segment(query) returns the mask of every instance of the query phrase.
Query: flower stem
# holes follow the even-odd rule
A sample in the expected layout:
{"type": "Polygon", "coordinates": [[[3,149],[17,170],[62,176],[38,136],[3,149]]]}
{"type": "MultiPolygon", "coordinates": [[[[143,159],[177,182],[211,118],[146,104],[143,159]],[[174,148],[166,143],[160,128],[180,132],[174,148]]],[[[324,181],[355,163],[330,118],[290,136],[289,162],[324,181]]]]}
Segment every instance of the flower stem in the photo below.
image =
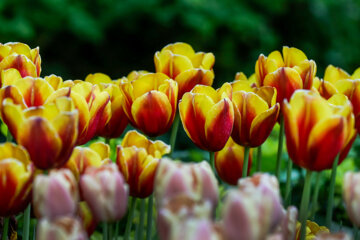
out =
{"type": "Polygon", "coordinates": [[[359,230],[357,226],[354,224],[353,229],[353,239],[356,240],[358,239],[358,230],[359,230]]]}
{"type": "Polygon", "coordinates": [[[331,229],[331,225],[333,210],[333,204],[334,198],[335,184],[336,174],[339,158],[339,154],[338,154],[334,161],[332,168],[331,176],[329,193],[328,198],[328,202],[326,214],[326,226],[330,229],[331,229]]]}
{"type": "Polygon", "coordinates": [[[7,129],[6,141],[9,142],[13,141],[12,140],[12,136],[9,129],[7,129]]]}
{"type": "Polygon", "coordinates": [[[247,177],[248,169],[249,156],[250,148],[248,147],[244,147],[244,158],[242,172],[242,178],[243,178],[247,177]]]}
{"type": "Polygon", "coordinates": [[[172,128],[171,132],[170,141],[171,150],[170,155],[172,158],[175,147],[177,134],[180,120],[179,113],[176,113],[175,119],[174,119],[172,128]]]}
{"type": "Polygon", "coordinates": [[[23,229],[23,240],[29,240],[29,236],[30,220],[31,208],[31,204],[29,204],[25,210],[24,214],[23,229]]]}
{"type": "Polygon", "coordinates": [[[281,163],[281,159],[283,148],[284,129],[284,121],[283,116],[279,116],[280,120],[280,128],[279,135],[278,148],[276,164],[276,170],[275,174],[278,179],[279,179],[280,173],[281,163]]]}
{"type": "Polygon", "coordinates": [[[318,172],[316,178],[315,186],[313,196],[312,202],[312,206],[310,218],[312,220],[314,219],[318,206],[318,196],[320,188],[321,172],[318,172]]]}
{"type": "Polygon", "coordinates": [[[209,162],[214,173],[215,174],[216,174],[215,165],[215,153],[210,151],[209,152],[209,162]]]}
{"type": "Polygon", "coordinates": [[[118,221],[115,223],[115,227],[114,238],[117,239],[119,231],[119,227],[120,221],[118,221]]]}
{"type": "Polygon", "coordinates": [[[134,197],[131,199],[130,206],[127,220],[126,227],[124,236],[124,240],[129,240],[132,224],[135,208],[136,204],[136,200],[138,200],[134,197]]]}
{"type": "Polygon", "coordinates": [[[261,171],[261,167],[262,153],[261,144],[257,149],[257,163],[256,172],[260,172],[261,171]]]}
{"type": "Polygon", "coordinates": [[[301,225],[300,236],[300,240],[304,240],[305,239],[306,231],[306,224],[308,209],[309,202],[310,198],[311,186],[311,180],[312,172],[308,170],[307,170],[302,196],[300,208],[300,220],[299,218],[301,225]]]}
{"type": "Polygon", "coordinates": [[[289,206],[291,202],[291,178],[292,168],[293,164],[290,158],[288,158],[287,174],[286,177],[285,194],[285,206],[289,206]]]}
{"type": "Polygon", "coordinates": [[[103,222],[103,229],[102,227],[103,233],[103,240],[109,240],[108,234],[109,230],[109,227],[107,222],[103,222]]]}
{"type": "Polygon", "coordinates": [[[9,221],[9,217],[5,217],[7,218],[4,218],[4,223],[2,236],[2,240],[7,240],[8,238],[8,233],[9,221]]]}
{"type": "Polygon", "coordinates": [[[152,228],[153,208],[153,195],[150,195],[148,199],[148,202],[147,223],[146,240],[151,240],[152,234],[152,228]]]}
{"type": "Polygon", "coordinates": [[[139,230],[136,233],[136,238],[134,239],[141,240],[143,239],[144,224],[145,214],[145,199],[141,199],[140,202],[140,218],[139,225],[137,230],[139,230]]]}

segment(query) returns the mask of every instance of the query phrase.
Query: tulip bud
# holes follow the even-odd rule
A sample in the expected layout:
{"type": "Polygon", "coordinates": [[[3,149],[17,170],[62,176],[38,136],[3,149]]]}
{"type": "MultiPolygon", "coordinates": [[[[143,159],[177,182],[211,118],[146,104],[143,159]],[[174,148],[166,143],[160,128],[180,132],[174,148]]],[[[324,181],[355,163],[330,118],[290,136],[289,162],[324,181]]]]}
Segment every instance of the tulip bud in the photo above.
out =
{"type": "Polygon", "coordinates": [[[28,153],[23,147],[10,143],[0,144],[0,174],[1,178],[0,185],[0,216],[8,217],[8,216],[17,214],[25,209],[31,199],[32,184],[34,176],[34,166],[29,157],[28,153]]]}
{"type": "Polygon", "coordinates": [[[213,209],[217,206],[219,194],[218,184],[209,164],[204,161],[200,163],[187,163],[175,162],[169,159],[162,159],[157,170],[155,178],[155,196],[158,206],[162,206],[166,200],[168,200],[178,196],[185,195],[196,201],[209,201],[213,209]]]}
{"type": "Polygon", "coordinates": [[[39,218],[43,218],[54,219],[61,216],[73,216],[76,211],[79,199],[79,194],[78,190],[77,183],[73,175],[70,170],[64,169],[59,170],[55,170],[51,171],[49,175],[38,175],[35,179],[34,183],[33,196],[33,203],[35,215],[39,218]]]}
{"type": "Polygon", "coordinates": [[[89,206],[96,219],[100,221],[115,221],[121,219],[127,211],[128,186],[124,182],[123,177],[115,164],[111,163],[110,164],[104,165],[98,168],[88,167],[80,178],[80,188],[83,197],[89,206]]]}
{"type": "Polygon", "coordinates": [[[37,227],[37,235],[36,239],[39,240],[50,240],[48,239],[55,240],[84,240],[88,239],[86,234],[82,228],[82,226],[79,220],[75,218],[64,216],[51,221],[45,218],[40,220],[37,227]]]}
{"type": "Polygon", "coordinates": [[[360,226],[360,191],[358,190],[360,182],[360,173],[355,173],[347,172],[345,175],[344,179],[343,196],[348,216],[353,223],[354,224],[358,227],[360,226]]]}

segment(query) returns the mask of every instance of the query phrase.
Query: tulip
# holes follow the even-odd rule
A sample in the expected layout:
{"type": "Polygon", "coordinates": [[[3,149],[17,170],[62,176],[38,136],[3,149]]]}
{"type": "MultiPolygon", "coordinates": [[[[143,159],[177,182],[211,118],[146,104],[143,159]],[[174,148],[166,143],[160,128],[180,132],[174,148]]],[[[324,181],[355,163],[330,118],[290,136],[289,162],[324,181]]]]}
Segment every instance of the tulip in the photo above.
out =
{"type": "Polygon", "coordinates": [[[97,220],[106,222],[120,220],[126,212],[127,206],[128,187],[125,183],[123,178],[116,165],[112,163],[105,165],[98,168],[88,167],[80,178],[80,189],[83,197],[89,206],[94,216],[97,220]]]}
{"type": "Polygon", "coordinates": [[[170,238],[161,238],[165,240],[167,239],[172,240],[191,240],[195,239],[210,240],[223,240],[224,238],[222,235],[221,231],[219,231],[216,225],[210,221],[209,220],[201,219],[202,220],[194,219],[189,219],[186,221],[181,225],[176,227],[172,232],[172,237],[170,238]]]}
{"type": "Polygon", "coordinates": [[[36,240],[46,240],[50,239],[53,240],[84,240],[88,239],[86,234],[83,229],[81,223],[78,219],[67,216],[63,216],[54,220],[45,219],[41,219],[38,223],[36,234],[36,240]]]}
{"type": "Polygon", "coordinates": [[[79,202],[78,207],[78,215],[81,220],[83,228],[84,229],[86,230],[88,236],[91,236],[94,232],[98,224],[98,222],[94,217],[88,205],[85,201],[81,201],[83,202],[79,202]]]}
{"type": "Polygon", "coordinates": [[[99,167],[102,165],[107,164],[111,162],[110,157],[110,146],[101,142],[96,142],[89,145],[89,147],[75,147],[70,158],[67,162],[64,167],[70,169],[73,174],[78,181],[80,177],[85,171],[87,167],[99,167]]]}
{"type": "Polygon", "coordinates": [[[219,89],[215,91],[212,87],[201,85],[196,85],[189,93],[185,93],[179,104],[180,117],[184,128],[189,137],[199,148],[213,152],[219,151],[224,147],[230,136],[234,125],[234,109],[230,99],[231,95],[231,88],[230,84],[226,83],[219,89]]]}
{"type": "MultiPolygon", "coordinates": [[[[305,239],[308,240],[317,239],[316,236],[323,233],[329,233],[329,229],[323,226],[319,226],[317,223],[307,220],[306,223],[306,234],[305,239]]],[[[300,238],[300,229],[301,225],[298,221],[297,226],[296,240],[299,240],[300,238]]]]}
{"type": "MultiPolygon", "coordinates": [[[[99,129],[97,135],[107,138],[118,138],[122,134],[128,123],[128,120],[124,111],[123,108],[125,104],[125,99],[120,89],[119,83],[111,80],[109,76],[101,73],[97,73],[95,74],[90,74],[86,77],[85,81],[90,82],[93,84],[97,84],[101,90],[106,92],[109,94],[110,98],[111,112],[111,116],[108,122],[104,126],[104,127],[99,129]]],[[[107,114],[109,114],[109,111],[104,111],[103,114],[105,116],[101,117],[104,119],[108,118],[107,114]]]]}
{"type": "Polygon", "coordinates": [[[0,201],[0,216],[8,217],[8,216],[17,214],[25,209],[31,199],[32,184],[34,176],[34,167],[30,160],[28,153],[23,147],[10,143],[5,143],[0,145],[0,177],[1,175],[0,190],[1,194],[0,201]]]}
{"type": "MultiPolygon", "coordinates": [[[[215,167],[218,174],[221,179],[227,183],[233,185],[237,185],[238,179],[242,177],[244,154],[244,147],[237,144],[233,141],[231,137],[230,137],[224,148],[218,152],[215,153],[215,167]]],[[[250,171],[252,159],[252,151],[250,151],[248,174],[250,171]]]]}
{"type": "MultiPolygon", "coordinates": [[[[41,58],[39,54],[39,48],[30,49],[28,45],[22,43],[14,42],[10,42],[2,45],[0,42],[0,68],[1,72],[0,79],[2,78],[2,72],[5,70],[11,69],[11,71],[15,71],[23,77],[29,76],[36,77],[40,76],[41,68],[41,58]]],[[[2,88],[2,79],[0,85],[2,88]]]]}
{"type": "Polygon", "coordinates": [[[61,167],[68,160],[75,145],[77,136],[78,118],[78,113],[73,104],[70,98],[62,97],[51,102],[39,107],[32,107],[23,111],[19,105],[15,105],[11,99],[5,99],[2,103],[3,120],[7,125],[12,135],[20,145],[24,146],[29,153],[31,159],[37,168],[46,169],[61,167]]]}
{"type": "MultiPolygon", "coordinates": [[[[331,168],[335,158],[343,148],[346,152],[346,143],[351,142],[354,134],[353,132],[354,118],[351,112],[351,105],[345,96],[341,95],[334,96],[334,98],[327,101],[315,93],[306,90],[296,91],[289,103],[285,100],[284,105],[284,112],[285,130],[288,153],[293,162],[298,165],[312,171],[319,171],[331,168]]],[[[342,154],[340,158],[339,163],[345,158],[346,154],[342,154]]]]}
{"type": "Polygon", "coordinates": [[[123,79],[120,86],[125,98],[124,111],[130,122],[134,127],[140,130],[149,136],[154,137],[166,133],[171,126],[175,117],[177,105],[178,89],[177,83],[162,73],[150,73],[146,74],[142,74],[133,80],[129,79],[123,79]]]}
{"type": "Polygon", "coordinates": [[[344,179],[343,196],[348,216],[355,226],[359,227],[360,225],[360,205],[358,204],[360,201],[360,192],[357,190],[360,182],[360,174],[358,173],[353,173],[347,172],[345,175],[344,179]]]}
{"type": "Polygon", "coordinates": [[[166,201],[179,196],[184,195],[196,201],[209,201],[213,210],[218,203],[219,193],[218,184],[209,164],[205,161],[198,163],[189,163],[187,164],[173,161],[169,159],[163,158],[160,163],[155,176],[155,197],[158,207],[162,206],[166,201]]]}
{"type": "Polygon", "coordinates": [[[155,53],[154,59],[156,72],[160,72],[165,74],[169,77],[177,82],[179,86],[179,100],[187,92],[189,92],[194,86],[198,84],[210,86],[212,85],[214,77],[213,67],[215,60],[215,56],[211,53],[195,52],[189,44],[178,42],[176,43],[167,45],[162,50],[155,53]]]}
{"type": "Polygon", "coordinates": [[[290,99],[295,90],[300,89],[312,89],[313,81],[316,74],[316,63],[312,60],[308,60],[305,54],[301,50],[284,46],[282,51],[283,55],[278,51],[274,51],[266,58],[262,53],[259,57],[256,63],[255,69],[257,86],[271,86],[277,88],[277,102],[282,103],[284,99],[290,99]]]}
{"type": "Polygon", "coordinates": [[[141,198],[145,198],[151,195],[153,191],[155,174],[159,162],[162,156],[170,152],[170,147],[161,141],[153,141],[149,140],[144,136],[135,131],[128,131],[124,138],[121,145],[117,147],[117,161],[116,161],[120,171],[123,175],[130,188],[130,196],[141,198]]]}
{"type": "Polygon", "coordinates": [[[72,173],[67,169],[60,170],[51,171],[49,175],[39,175],[35,178],[33,192],[33,200],[34,212],[37,218],[47,218],[52,220],[62,216],[73,216],[76,212],[79,199],[79,194],[76,180],[72,173]]]}

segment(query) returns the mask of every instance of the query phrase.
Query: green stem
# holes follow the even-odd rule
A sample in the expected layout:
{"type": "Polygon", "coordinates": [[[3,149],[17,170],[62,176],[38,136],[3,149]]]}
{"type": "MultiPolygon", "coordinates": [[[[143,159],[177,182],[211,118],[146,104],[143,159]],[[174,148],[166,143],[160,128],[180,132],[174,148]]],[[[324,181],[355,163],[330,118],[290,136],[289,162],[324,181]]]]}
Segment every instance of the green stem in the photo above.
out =
{"type": "Polygon", "coordinates": [[[278,179],[279,179],[280,173],[281,163],[281,159],[283,148],[284,129],[284,121],[282,116],[281,115],[279,116],[280,120],[280,128],[279,135],[278,148],[276,164],[276,170],[275,174],[278,179]]]}
{"type": "Polygon", "coordinates": [[[261,171],[261,167],[262,153],[261,144],[257,149],[257,163],[256,172],[260,172],[261,171]]]}
{"type": "Polygon", "coordinates": [[[209,162],[214,173],[215,174],[216,174],[215,163],[215,153],[210,151],[209,152],[209,162]]]}
{"type": "Polygon", "coordinates": [[[321,176],[321,172],[318,172],[316,178],[315,186],[313,196],[312,202],[312,206],[310,218],[311,220],[315,220],[314,219],[318,206],[318,196],[320,188],[321,176]]]}
{"type": "Polygon", "coordinates": [[[312,172],[308,170],[307,170],[302,196],[300,208],[300,218],[299,218],[301,225],[300,236],[300,240],[304,240],[305,239],[306,231],[306,223],[308,211],[308,207],[310,198],[311,186],[311,180],[312,172]]]}
{"type": "Polygon", "coordinates": [[[287,174],[286,177],[285,194],[285,206],[289,206],[291,201],[291,178],[292,168],[293,164],[290,158],[288,158],[287,174]]]}
{"type": "Polygon", "coordinates": [[[2,236],[2,240],[7,240],[8,238],[8,233],[9,221],[9,217],[5,217],[7,218],[4,218],[4,223],[2,236]]]}
{"type": "Polygon", "coordinates": [[[108,224],[107,222],[103,222],[103,229],[102,227],[103,233],[103,240],[109,240],[108,234],[109,230],[108,228],[109,228],[108,224]]]}
{"type": "Polygon", "coordinates": [[[170,138],[170,142],[171,150],[170,155],[172,158],[175,147],[177,134],[180,120],[179,113],[176,113],[175,119],[174,119],[172,128],[170,138]]]}
{"type": "Polygon", "coordinates": [[[143,239],[144,224],[145,214],[145,203],[146,205],[145,199],[141,199],[140,202],[140,218],[139,225],[137,230],[139,230],[136,233],[136,238],[134,239],[141,240],[143,239]]]}
{"type": "Polygon", "coordinates": [[[30,220],[31,208],[31,204],[29,204],[25,210],[24,214],[23,229],[23,240],[29,240],[29,236],[30,220]]]}
{"type": "Polygon", "coordinates": [[[117,239],[119,231],[119,227],[120,221],[117,221],[115,225],[115,231],[114,238],[117,239]]]}
{"type": "Polygon", "coordinates": [[[105,143],[109,145],[110,147],[110,140],[112,139],[108,138],[105,138],[105,143]]]}
{"type": "Polygon", "coordinates": [[[12,140],[12,136],[9,129],[7,129],[6,141],[9,142],[13,141],[12,140]]]}
{"type": "Polygon", "coordinates": [[[132,224],[136,202],[137,199],[134,196],[131,200],[129,210],[126,226],[124,237],[124,240],[129,240],[132,224]]]}
{"type": "Polygon", "coordinates": [[[249,156],[250,148],[248,147],[244,147],[244,158],[242,172],[242,178],[248,177],[247,176],[248,170],[249,156]]]}
{"type": "Polygon", "coordinates": [[[153,195],[151,195],[150,197],[149,195],[148,202],[147,223],[147,229],[146,236],[146,240],[151,240],[152,234],[152,228],[153,208],[153,195]]]}
{"type": "Polygon", "coordinates": [[[332,168],[331,177],[329,193],[328,198],[328,202],[326,214],[326,225],[331,231],[331,225],[333,210],[333,204],[334,198],[335,184],[336,174],[339,158],[339,154],[335,159],[332,168]]]}
{"type": "Polygon", "coordinates": [[[358,239],[358,228],[355,224],[353,227],[353,239],[356,240],[358,239]]]}

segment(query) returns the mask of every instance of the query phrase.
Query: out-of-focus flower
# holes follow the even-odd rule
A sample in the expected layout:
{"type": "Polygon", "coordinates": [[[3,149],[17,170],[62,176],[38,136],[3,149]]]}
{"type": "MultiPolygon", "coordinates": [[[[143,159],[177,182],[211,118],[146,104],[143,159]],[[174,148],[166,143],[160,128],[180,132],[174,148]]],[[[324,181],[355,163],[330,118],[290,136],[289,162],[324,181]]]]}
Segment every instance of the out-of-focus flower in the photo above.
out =
{"type": "Polygon", "coordinates": [[[117,164],[119,168],[130,188],[130,196],[134,197],[145,198],[153,193],[155,173],[159,162],[163,155],[170,152],[170,146],[161,141],[153,141],[149,140],[143,135],[135,131],[128,131],[124,138],[121,145],[117,147],[117,164]]]}
{"type": "Polygon", "coordinates": [[[294,163],[300,166],[313,171],[319,171],[331,168],[336,156],[342,151],[340,158],[339,163],[345,158],[350,144],[351,145],[354,134],[354,117],[352,113],[352,108],[350,103],[344,95],[340,95],[334,96],[327,101],[316,93],[305,90],[299,90],[294,93],[289,103],[285,101],[283,107],[286,139],[288,152],[290,157],[294,163]]]}
{"type": "Polygon", "coordinates": [[[165,240],[167,239],[172,240],[192,240],[196,239],[207,240],[223,240],[225,239],[222,234],[221,230],[211,221],[207,219],[188,219],[181,225],[177,225],[179,226],[175,227],[170,238],[162,238],[165,240]]]}
{"type": "MultiPolygon", "coordinates": [[[[232,185],[236,185],[238,183],[238,179],[242,177],[242,173],[244,153],[244,147],[237,144],[233,141],[231,137],[230,137],[224,148],[218,152],[215,152],[215,167],[218,174],[221,179],[227,183],[232,185]]],[[[252,151],[250,148],[249,162],[248,173],[250,172],[252,160],[252,151]]]]}
{"type": "Polygon", "coordinates": [[[352,238],[347,234],[343,232],[334,233],[330,233],[324,232],[326,233],[320,233],[316,235],[316,240],[351,240],[352,238]]]}
{"type": "Polygon", "coordinates": [[[229,83],[225,83],[220,89],[216,90],[209,86],[199,85],[195,86],[191,91],[192,92],[185,93],[179,104],[180,117],[185,130],[190,139],[200,148],[205,150],[214,152],[219,151],[224,147],[230,136],[233,129],[234,121],[234,109],[231,100],[231,86],[229,83]]]}
{"type": "MultiPolygon", "coordinates": [[[[125,99],[119,85],[119,81],[112,81],[110,77],[104,74],[100,73],[90,74],[86,77],[85,81],[90,82],[93,84],[97,84],[101,90],[106,92],[109,94],[110,98],[111,112],[111,116],[108,122],[102,128],[98,129],[97,135],[107,138],[117,138],[122,134],[128,123],[128,120],[123,108],[125,104],[125,99]]],[[[109,112],[104,110],[103,115],[105,115],[101,118],[106,119],[110,117],[108,116],[109,112]]]]}
{"type": "Polygon", "coordinates": [[[241,235],[243,240],[256,240],[264,239],[267,235],[275,230],[282,222],[284,215],[284,211],[281,204],[278,182],[276,178],[267,174],[257,174],[252,177],[246,178],[239,180],[239,189],[229,191],[224,204],[223,219],[223,226],[226,237],[228,240],[237,239],[241,235]]]}
{"type": "Polygon", "coordinates": [[[3,120],[8,127],[12,135],[20,145],[24,146],[29,153],[31,159],[37,168],[46,169],[61,167],[69,158],[77,140],[78,114],[71,99],[66,97],[62,97],[55,100],[42,106],[22,110],[20,105],[15,105],[11,99],[5,99],[2,103],[3,120]]]}
{"type": "Polygon", "coordinates": [[[34,177],[34,167],[30,160],[28,153],[23,147],[15,145],[11,143],[5,143],[0,145],[0,174],[1,178],[0,185],[0,216],[10,216],[18,213],[25,209],[31,199],[32,182],[34,177]]]}
{"type": "MultiPolygon", "coordinates": [[[[325,233],[329,233],[329,229],[323,226],[319,226],[317,223],[307,220],[306,223],[306,234],[305,239],[308,240],[313,240],[318,239],[317,236],[318,234],[325,233]]],[[[297,228],[296,236],[296,240],[299,240],[300,238],[300,234],[301,224],[299,221],[297,224],[296,230],[297,228]]]]}
{"type": "Polygon", "coordinates": [[[87,147],[75,147],[70,158],[65,165],[65,167],[71,170],[77,180],[79,180],[81,173],[82,175],[85,171],[88,166],[94,167],[98,167],[104,164],[107,164],[111,162],[110,158],[110,148],[107,144],[100,142],[96,142],[87,147]]]}
{"type": "Polygon", "coordinates": [[[185,43],[178,42],[165,46],[162,50],[155,53],[154,59],[156,72],[160,72],[175,80],[178,84],[179,88],[179,100],[183,95],[183,94],[190,91],[194,86],[198,84],[210,86],[212,85],[214,77],[213,67],[215,60],[215,56],[211,53],[198,52],[196,53],[190,45],[185,43]]]}
{"type": "Polygon", "coordinates": [[[200,163],[189,163],[187,164],[173,161],[169,159],[163,158],[160,163],[155,176],[155,196],[158,206],[162,206],[164,202],[179,196],[184,195],[196,201],[209,201],[213,209],[215,208],[218,202],[219,194],[218,184],[209,164],[204,161],[200,163]]]}
{"type": "Polygon", "coordinates": [[[359,189],[360,185],[360,173],[355,173],[347,172],[345,175],[344,179],[343,196],[346,207],[347,213],[350,219],[356,226],[360,226],[360,193],[359,189]]]}
{"type": "Polygon", "coordinates": [[[34,182],[33,193],[33,200],[34,212],[37,218],[42,218],[55,219],[62,216],[74,216],[78,205],[79,197],[79,193],[76,180],[71,172],[67,169],[63,169],[59,170],[55,170],[51,171],[49,175],[37,175],[34,182]]]}
{"type": "Polygon", "coordinates": [[[110,164],[104,165],[97,168],[93,167],[88,167],[80,178],[80,184],[81,194],[91,210],[95,218],[100,221],[106,221],[104,222],[120,220],[126,212],[127,208],[128,191],[128,187],[124,181],[123,177],[115,164],[111,163],[110,164]]]}
{"type": "Polygon", "coordinates": [[[55,240],[84,240],[88,239],[86,234],[82,227],[80,220],[68,216],[64,216],[54,220],[50,220],[45,218],[40,220],[38,223],[36,234],[36,239],[39,240],[50,240],[48,239],[55,240]]]}
{"type": "Polygon", "coordinates": [[[313,81],[316,74],[316,63],[312,60],[308,60],[305,54],[299,49],[291,47],[291,48],[284,46],[282,50],[282,54],[278,51],[273,52],[266,58],[262,53],[259,57],[256,63],[255,69],[257,86],[271,86],[277,88],[277,102],[282,103],[284,99],[289,99],[296,89],[312,89],[313,81]]]}
{"type": "Polygon", "coordinates": [[[84,229],[86,230],[88,236],[91,236],[92,234],[95,230],[98,224],[98,220],[95,219],[88,205],[85,201],[80,201],[78,207],[78,215],[81,220],[83,228],[84,229]]]}
{"type": "MultiPolygon", "coordinates": [[[[14,42],[10,42],[2,45],[0,42],[0,69],[2,73],[5,70],[11,69],[21,75],[21,77],[31,76],[32,77],[36,77],[40,76],[41,68],[41,58],[39,54],[39,48],[30,49],[28,45],[22,43],[14,42]]],[[[1,72],[0,79],[1,79],[3,75],[1,72]]],[[[2,88],[2,80],[0,85],[2,88]]]]}
{"type": "Polygon", "coordinates": [[[232,83],[232,101],[234,108],[234,117],[235,117],[233,130],[231,135],[234,141],[238,144],[249,147],[258,147],[265,141],[270,134],[277,120],[280,107],[279,103],[276,103],[276,89],[272,87],[249,88],[240,81],[236,81],[232,83]]]}
{"type": "Polygon", "coordinates": [[[136,128],[140,130],[149,136],[158,136],[163,134],[168,131],[172,124],[175,116],[177,107],[178,87],[177,83],[164,74],[160,73],[149,73],[147,74],[141,74],[133,79],[123,78],[120,84],[121,89],[125,97],[125,101],[124,110],[131,124],[136,128]]]}

